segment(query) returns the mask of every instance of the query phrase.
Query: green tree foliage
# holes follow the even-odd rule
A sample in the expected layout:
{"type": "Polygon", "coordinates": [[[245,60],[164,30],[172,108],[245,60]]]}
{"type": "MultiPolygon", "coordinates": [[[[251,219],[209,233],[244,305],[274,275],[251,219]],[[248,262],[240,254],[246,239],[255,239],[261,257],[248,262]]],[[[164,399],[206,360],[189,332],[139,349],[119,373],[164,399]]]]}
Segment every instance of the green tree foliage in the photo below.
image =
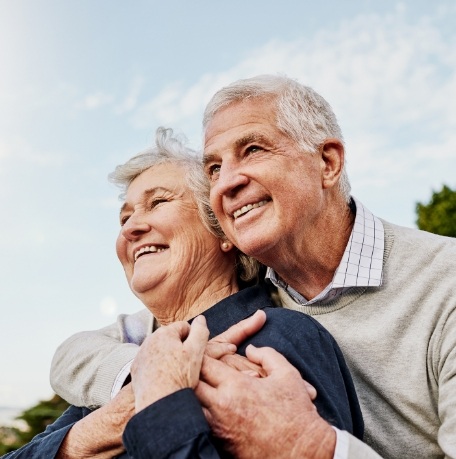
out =
{"type": "Polygon", "coordinates": [[[16,428],[7,428],[5,427],[0,429],[0,455],[18,448],[27,443],[36,435],[44,431],[47,426],[52,423],[65,411],[69,404],[56,394],[49,400],[41,401],[36,405],[22,412],[17,418],[25,422],[27,428],[24,431],[16,428]]]}
{"type": "Polygon", "coordinates": [[[419,229],[446,236],[456,237],[456,190],[452,190],[448,186],[444,185],[441,191],[434,192],[429,203],[425,204],[417,203],[416,208],[417,218],[416,222],[419,229]]]}

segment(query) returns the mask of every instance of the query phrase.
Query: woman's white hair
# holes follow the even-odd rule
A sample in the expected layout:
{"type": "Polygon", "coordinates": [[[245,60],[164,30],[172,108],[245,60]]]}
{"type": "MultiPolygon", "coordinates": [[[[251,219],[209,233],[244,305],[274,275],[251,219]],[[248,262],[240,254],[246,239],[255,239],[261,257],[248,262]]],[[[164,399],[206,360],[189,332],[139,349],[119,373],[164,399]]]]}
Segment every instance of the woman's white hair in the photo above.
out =
{"type": "MultiPolygon", "coordinates": [[[[182,136],[176,136],[170,128],[159,127],[156,131],[156,145],[149,148],[136,155],[123,164],[117,166],[113,172],[108,175],[109,180],[121,189],[120,199],[124,199],[131,182],[142,173],[149,168],[163,164],[173,164],[182,168],[185,172],[184,176],[187,187],[193,195],[198,211],[199,216],[205,227],[216,237],[222,240],[227,239],[212,210],[209,199],[209,183],[203,169],[200,156],[193,150],[185,146],[186,139],[182,136]]],[[[244,281],[251,281],[257,277],[259,269],[259,263],[238,250],[236,268],[238,277],[244,281]]]]}
{"type": "MultiPolygon", "coordinates": [[[[335,115],[327,101],[310,87],[305,86],[294,80],[285,76],[277,75],[261,75],[252,78],[239,80],[219,90],[211,99],[205,109],[203,120],[203,130],[205,131],[208,124],[219,110],[233,103],[247,99],[271,97],[275,99],[276,107],[276,118],[277,128],[296,142],[299,147],[303,152],[316,153],[327,138],[335,138],[343,142],[343,136],[335,115]]],[[[350,184],[344,164],[339,182],[339,191],[346,201],[350,201],[350,184]]]]}

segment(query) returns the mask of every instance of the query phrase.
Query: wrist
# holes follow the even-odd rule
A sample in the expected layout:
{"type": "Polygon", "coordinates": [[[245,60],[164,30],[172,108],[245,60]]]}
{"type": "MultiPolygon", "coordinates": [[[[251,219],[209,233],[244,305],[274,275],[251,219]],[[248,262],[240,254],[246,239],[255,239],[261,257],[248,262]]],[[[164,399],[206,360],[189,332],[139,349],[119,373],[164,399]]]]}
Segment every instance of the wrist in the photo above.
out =
{"type": "Polygon", "coordinates": [[[334,429],[325,421],[319,417],[314,422],[310,424],[306,430],[305,434],[301,434],[296,443],[296,445],[291,456],[296,457],[319,459],[333,459],[335,452],[337,439],[337,435],[334,429]]]}

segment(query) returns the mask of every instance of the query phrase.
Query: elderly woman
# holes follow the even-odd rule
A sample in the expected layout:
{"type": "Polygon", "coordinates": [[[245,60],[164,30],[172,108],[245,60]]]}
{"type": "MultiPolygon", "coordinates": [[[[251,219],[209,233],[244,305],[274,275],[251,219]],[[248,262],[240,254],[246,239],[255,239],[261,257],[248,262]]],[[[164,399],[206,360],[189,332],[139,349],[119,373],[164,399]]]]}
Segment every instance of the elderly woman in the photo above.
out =
{"type": "MultiPolygon", "coordinates": [[[[98,332],[85,332],[74,337],[59,350],[54,361],[61,374],[66,371],[68,380],[76,376],[79,386],[72,384],[70,390],[95,394],[106,390],[104,382],[90,376],[94,367],[112,367],[117,355],[121,364],[114,374],[122,375],[124,351],[133,349],[136,356],[139,344],[144,343],[132,369],[132,384],[127,385],[106,405],[95,411],[73,406],[55,423],[28,445],[7,457],[112,457],[123,452],[121,437],[123,431],[126,454],[136,457],[218,457],[224,454],[222,446],[215,441],[194,391],[198,384],[207,337],[218,335],[244,319],[253,323],[259,315],[247,319],[260,309],[267,315],[266,326],[238,346],[237,353],[244,354],[248,345],[273,347],[290,361],[300,372],[290,376],[290,381],[298,375],[314,386],[317,392],[314,402],[319,414],[333,426],[362,437],[363,422],[351,378],[340,351],[330,334],[311,318],[303,314],[276,308],[264,284],[242,288],[257,277],[258,265],[241,253],[224,237],[209,207],[206,181],[199,160],[174,137],[171,130],[158,128],[155,147],[118,166],[110,178],[124,190],[120,218],[121,229],[116,244],[117,253],[131,290],[148,308],[136,315],[120,318],[117,325],[98,332]],[[84,389],[88,384],[96,388],[91,392],[84,389]]],[[[222,342],[235,336],[228,331],[206,358],[217,357],[234,351],[233,346],[222,342]]],[[[94,400],[85,400],[84,405],[95,406],[94,400]]],[[[250,355],[255,355],[255,347],[249,347],[250,355]]],[[[240,344],[239,332],[234,341],[240,344]]],[[[233,365],[239,368],[241,364],[237,360],[233,365]]]]}

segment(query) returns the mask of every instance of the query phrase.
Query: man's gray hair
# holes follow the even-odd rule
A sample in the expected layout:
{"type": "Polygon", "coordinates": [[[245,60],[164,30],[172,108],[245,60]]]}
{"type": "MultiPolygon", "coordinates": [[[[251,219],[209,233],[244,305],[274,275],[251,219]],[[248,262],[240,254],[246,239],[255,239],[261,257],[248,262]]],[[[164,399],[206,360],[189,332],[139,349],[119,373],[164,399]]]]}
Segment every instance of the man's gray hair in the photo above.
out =
{"type": "MultiPolygon", "coordinates": [[[[275,99],[276,107],[276,118],[277,128],[296,142],[298,146],[302,151],[315,154],[327,138],[335,138],[343,143],[343,136],[335,115],[331,107],[326,100],[311,88],[303,85],[289,77],[278,75],[261,75],[252,78],[238,80],[219,90],[212,98],[206,107],[203,118],[203,129],[205,133],[208,124],[219,110],[232,104],[246,99],[265,98],[271,97],[275,99]]],[[[351,188],[344,163],[339,183],[339,190],[346,201],[350,202],[350,192],[351,188]]]]}
{"type": "MultiPolygon", "coordinates": [[[[159,127],[156,131],[156,145],[148,148],[130,159],[124,164],[117,166],[113,172],[107,178],[121,189],[120,199],[124,200],[128,189],[133,180],[149,168],[164,164],[172,164],[182,168],[185,180],[185,184],[193,196],[197,207],[199,216],[205,227],[216,237],[222,239],[227,239],[211,208],[209,198],[210,185],[202,167],[201,158],[199,154],[185,145],[186,139],[182,136],[176,136],[170,128],[159,127]]],[[[250,281],[258,275],[259,263],[238,250],[236,268],[238,277],[244,281],[250,281]]]]}

